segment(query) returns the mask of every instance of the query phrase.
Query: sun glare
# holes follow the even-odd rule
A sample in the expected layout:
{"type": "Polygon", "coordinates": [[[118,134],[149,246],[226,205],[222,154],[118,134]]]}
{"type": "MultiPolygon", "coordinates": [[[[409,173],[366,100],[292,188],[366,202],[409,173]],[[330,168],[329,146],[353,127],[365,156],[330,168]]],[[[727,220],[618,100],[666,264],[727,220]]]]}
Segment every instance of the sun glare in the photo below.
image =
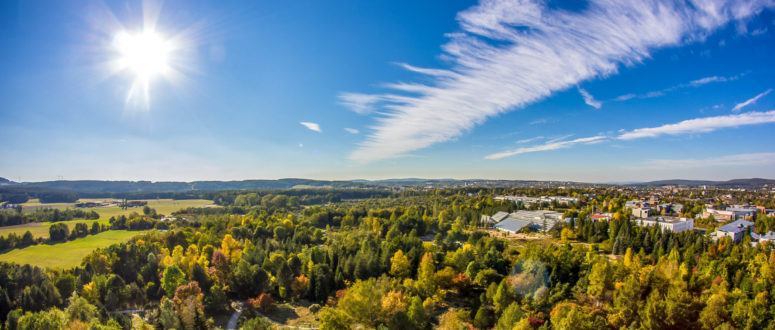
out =
{"type": "Polygon", "coordinates": [[[119,64],[122,68],[133,71],[137,78],[148,80],[159,74],[164,74],[169,70],[168,57],[170,49],[170,45],[159,35],[151,31],[147,31],[135,34],[132,34],[122,31],[115,37],[115,45],[116,49],[120,55],[119,64]]]}
{"type": "Polygon", "coordinates": [[[174,75],[171,63],[171,55],[174,50],[172,42],[161,35],[152,30],[146,30],[134,33],[123,30],[115,35],[112,46],[116,56],[114,63],[115,72],[126,72],[134,77],[126,99],[127,104],[131,103],[147,110],[150,106],[150,84],[156,77],[163,77],[169,79],[174,75]]]}

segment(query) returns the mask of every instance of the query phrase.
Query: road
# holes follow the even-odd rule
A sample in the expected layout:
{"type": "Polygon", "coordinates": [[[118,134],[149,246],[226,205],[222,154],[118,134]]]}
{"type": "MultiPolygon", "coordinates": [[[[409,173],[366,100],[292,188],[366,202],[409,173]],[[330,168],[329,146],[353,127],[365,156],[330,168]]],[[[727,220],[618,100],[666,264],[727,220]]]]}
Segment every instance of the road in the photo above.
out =
{"type": "Polygon", "coordinates": [[[238,320],[242,312],[241,308],[235,310],[227,324],[226,329],[229,330],[234,330],[236,329],[238,320]]]}

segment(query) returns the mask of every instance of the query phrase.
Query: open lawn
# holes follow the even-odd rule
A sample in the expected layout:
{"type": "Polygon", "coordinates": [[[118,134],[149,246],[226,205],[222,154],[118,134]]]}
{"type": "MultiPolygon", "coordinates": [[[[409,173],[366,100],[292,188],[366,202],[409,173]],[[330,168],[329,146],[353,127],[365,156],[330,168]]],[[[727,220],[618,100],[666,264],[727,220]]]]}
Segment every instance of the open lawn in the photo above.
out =
{"type": "Polygon", "coordinates": [[[50,245],[46,244],[36,245],[20,249],[15,249],[0,255],[0,261],[9,262],[14,262],[20,264],[29,264],[43,267],[64,268],[68,268],[76,266],[80,264],[83,258],[95,249],[107,247],[113,244],[127,241],[137,235],[148,231],[113,230],[100,233],[96,235],[91,235],[72,241],[50,245]]]}
{"type": "Polygon", "coordinates": [[[20,236],[24,234],[26,231],[30,231],[35,238],[41,237],[44,238],[49,238],[49,227],[55,223],[65,223],[71,231],[75,226],[76,223],[86,223],[90,229],[94,222],[98,222],[102,224],[109,224],[109,220],[105,217],[104,219],[88,220],[79,219],[59,222],[40,222],[11,226],[0,227],[0,236],[6,236],[10,233],[15,233],[20,236]]]}
{"type": "MultiPolygon", "coordinates": [[[[172,212],[185,208],[192,207],[202,207],[208,205],[212,205],[213,201],[200,199],[184,200],[162,199],[151,199],[142,201],[148,201],[148,206],[155,209],[158,214],[171,215],[172,212]]],[[[124,210],[117,206],[106,207],[86,208],[82,210],[95,210],[100,216],[100,218],[108,219],[112,216],[117,216],[122,214],[127,215],[133,212],[142,213],[142,207],[135,207],[124,210]]],[[[69,208],[74,208],[76,203],[41,203],[36,199],[32,199],[25,203],[21,204],[25,211],[30,211],[42,208],[58,208],[62,209],[69,208]]],[[[116,199],[80,199],[79,202],[107,202],[116,201],[116,199]]]]}

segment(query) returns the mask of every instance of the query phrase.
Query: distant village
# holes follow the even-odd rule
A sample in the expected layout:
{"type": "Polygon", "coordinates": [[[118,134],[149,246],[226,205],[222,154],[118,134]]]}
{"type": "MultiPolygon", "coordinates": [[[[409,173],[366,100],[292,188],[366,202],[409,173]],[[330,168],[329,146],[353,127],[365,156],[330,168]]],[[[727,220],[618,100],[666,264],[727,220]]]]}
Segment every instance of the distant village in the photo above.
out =
{"type": "MultiPolygon", "coordinates": [[[[568,223],[579,219],[568,217],[558,210],[570,206],[577,206],[580,202],[579,198],[562,196],[543,196],[537,197],[505,195],[494,197],[495,200],[515,203],[516,207],[532,209],[530,210],[518,210],[510,213],[501,211],[493,214],[481,214],[481,225],[500,231],[510,233],[531,232],[529,231],[548,232],[559,223],[568,223]]],[[[730,237],[732,241],[739,241],[746,235],[750,235],[752,244],[775,240],[775,232],[756,233],[753,228],[758,213],[774,217],[775,210],[756,205],[738,204],[724,205],[706,204],[698,217],[711,219],[720,225],[708,234],[715,240],[725,237],[730,237]]],[[[660,198],[653,197],[649,199],[631,199],[624,204],[625,208],[629,213],[625,215],[637,226],[656,226],[662,230],[677,233],[694,230],[705,233],[706,228],[695,228],[695,218],[683,217],[684,205],[680,203],[660,202],[660,198]]],[[[602,221],[610,221],[614,219],[614,213],[595,212],[584,217],[595,222],[602,221]]]]}

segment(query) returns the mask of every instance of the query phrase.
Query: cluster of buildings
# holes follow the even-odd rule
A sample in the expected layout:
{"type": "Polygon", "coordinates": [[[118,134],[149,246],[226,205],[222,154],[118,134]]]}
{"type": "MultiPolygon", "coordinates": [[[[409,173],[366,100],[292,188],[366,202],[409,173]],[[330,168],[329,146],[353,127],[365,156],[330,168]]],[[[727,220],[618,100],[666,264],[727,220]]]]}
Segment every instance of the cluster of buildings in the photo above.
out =
{"type": "Polygon", "coordinates": [[[0,209],[11,209],[16,208],[18,204],[6,203],[1,205],[0,204],[0,209]]]}
{"type": "Polygon", "coordinates": [[[108,207],[116,205],[118,205],[122,202],[118,201],[112,201],[110,202],[85,202],[77,203],[76,202],[75,207],[80,208],[87,208],[104,207],[108,207]]]}
{"type": "Polygon", "coordinates": [[[555,211],[548,211],[544,210],[536,211],[526,211],[522,210],[511,213],[503,212],[498,212],[491,216],[486,215],[482,215],[482,223],[489,225],[498,230],[512,233],[516,233],[526,227],[530,228],[537,231],[546,231],[550,230],[559,222],[564,221],[563,214],[555,211]]]}
{"type": "Polygon", "coordinates": [[[702,214],[703,218],[713,217],[714,220],[719,221],[746,220],[755,220],[757,212],[760,211],[765,213],[768,211],[762,207],[753,206],[735,205],[729,207],[708,205],[704,210],[702,214]]]}
{"type": "Polygon", "coordinates": [[[514,202],[518,205],[523,205],[528,206],[536,204],[551,204],[555,202],[561,205],[566,205],[578,203],[579,199],[574,197],[556,196],[526,197],[528,196],[498,196],[493,199],[502,201],[505,200],[509,200],[514,202]]]}
{"type": "Polygon", "coordinates": [[[652,215],[659,214],[675,214],[680,215],[683,211],[684,205],[677,203],[658,203],[652,200],[652,201],[633,200],[625,202],[625,207],[631,211],[633,216],[640,218],[646,218],[652,215]]]}

